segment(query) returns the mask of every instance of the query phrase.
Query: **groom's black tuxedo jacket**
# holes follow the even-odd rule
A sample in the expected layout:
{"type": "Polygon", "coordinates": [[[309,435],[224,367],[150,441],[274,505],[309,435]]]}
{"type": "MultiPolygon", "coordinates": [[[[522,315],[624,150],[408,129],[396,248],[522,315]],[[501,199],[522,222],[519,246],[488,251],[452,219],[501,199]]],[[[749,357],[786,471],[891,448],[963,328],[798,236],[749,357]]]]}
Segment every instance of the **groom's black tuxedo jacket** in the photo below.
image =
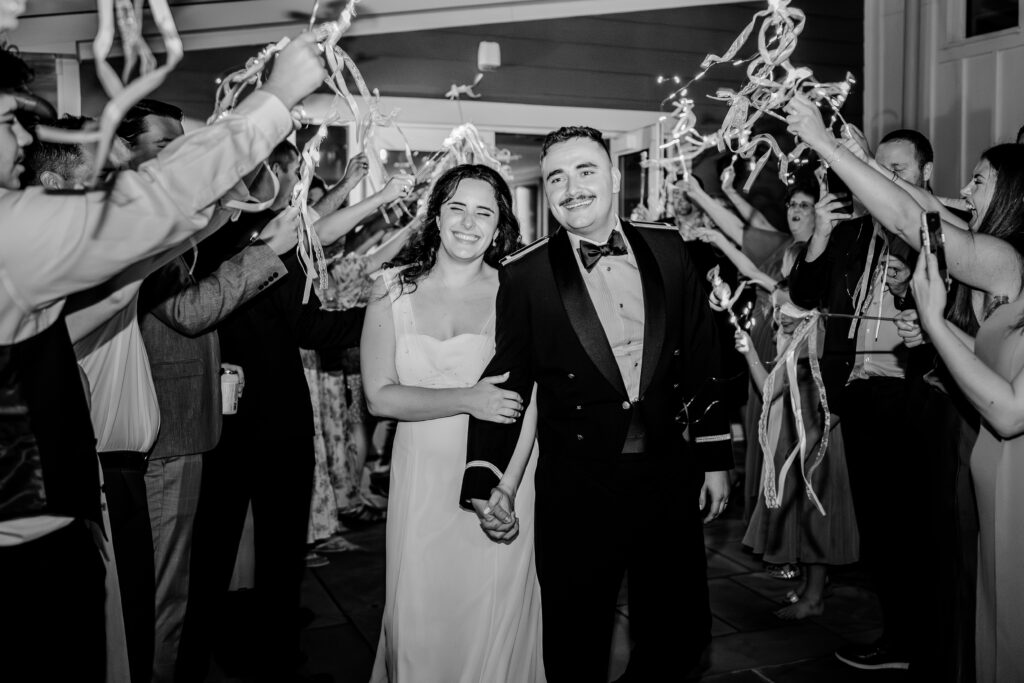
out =
{"type": "MultiPolygon", "coordinates": [[[[672,227],[622,221],[623,232],[635,255],[642,282],[645,320],[642,372],[638,403],[630,403],[615,357],[580,272],[568,235],[563,229],[507,258],[501,271],[497,303],[496,353],[483,376],[511,374],[503,386],[529,400],[534,382],[537,386],[538,436],[542,460],[566,457],[612,457],[621,454],[634,410],[640,410],[645,431],[647,452],[674,455],[687,460],[694,474],[732,468],[729,425],[720,396],[718,340],[706,296],[678,232],[672,227]],[[688,439],[684,439],[685,421],[678,418],[688,401],[688,439]]],[[[486,499],[509,463],[519,436],[522,421],[507,425],[470,418],[467,461],[461,496],[463,507],[472,498],[486,499]]]]}

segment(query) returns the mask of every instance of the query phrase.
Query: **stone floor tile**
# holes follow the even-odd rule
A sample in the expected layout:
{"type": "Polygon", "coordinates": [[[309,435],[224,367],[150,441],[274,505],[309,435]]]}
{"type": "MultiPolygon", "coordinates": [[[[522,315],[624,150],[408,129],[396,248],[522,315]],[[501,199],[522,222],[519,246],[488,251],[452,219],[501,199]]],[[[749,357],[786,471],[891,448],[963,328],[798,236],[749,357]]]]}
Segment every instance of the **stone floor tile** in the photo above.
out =
{"type": "Polygon", "coordinates": [[[782,604],[788,591],[797,589],[800,585],[800,580],[784,580],[775,578],[763,571],[759,571],[733,577],[734,581],[766,598],[775,604],[782,604]]]}
{"type": "Polygon", "coordinates": [[[712,616],[712,621],[711,634],[712,638],[737,632],[737,630],[717,617],[712,616]]]}
{"type": "MultiPolygon", "coordinates": [[[[799,586],[798,582],[779,581],[764,574],[762,560],[741,548],[744,525],[737,510],[729,510],[731,517],[705,527],[713,618],[710,664],[702,683],[828,683],[901,681],[900,677],[867,674],[846,668],[832,658],[832,652],[846,642],[870,642],[880,635],[880,616],[867,576],[858,566],[840,568],[833,573],[832,592],[823,617],[803,622],[783,622],[772,615],[786,591],[799,586]]],[[[303,647],[309,658],[307,673],[331,672],[338,683],[365,682],[369,676],[379,634],[384,598],[384,525],[375,525],[363,530],[345,534],[347,539],[362,546],[366,551],[333,555],[329,566],[308,571],[303,589],[303,604],[314,611],[315,620],[303,633],[303,647]]],[[[628,663],[628,576],[620,590],[609,672],[616,678],[628,663]]]]}
{"type": "Polygon", "coordinates": [[[313,619],[305,628],[310,629],[315,629],[341,625],[348,623],[348,619],[335,603],[314,572],[306,572],[303,577],[301,604],[313,612],[313,619]]]}
{"type": "Polygon", "coordinates": [[[847,642],[843,637],[817,625],[806,623],[796,623],[785,627],[753,632],[731,634],[712,639],[710,652],[711,668],[708,673],[720,673],[745,670],[795,662],[807,659],[825,657],[847,642]]]}
{"type": "Polygon", "coordinates": [[[750,569],[746,566],[735,561],[719,552],[709,549],[706,551],[707,563],[707,572],[708,578],[715,578],[749,573],[750,569]]]}
{"type": "Polygon", "coordinates": [[[845,665],[831,655],[777,666],[765,667],[758,670],[773,683],[807,683],[821,681],[831,683],[900,683],[909,679],[905,671],[863,671],[845,665]]]}
{"type": "Polygon", "coordinates": [[[772,683],[766,678],[755,671],[750,670],[746,671],[734,672],[701,677],[700,683],[772,683]]]}
{"type": "Polygon", "coordinates": [[[741,539],[706,539],[706,546],[707,548],[716,552],[743,566],[749,571],[763,571],[764,564],[760,557],[748,551],[742,544],[741,539]]]}
{"type": "Polygon", "coordinates": [[[309,659],[303,671],[308,674],[327,673],[334,676],[334,683],[365,683],[369,680],[372,669],[375,652],[351,624],[348,624],[306,631],[303,635],[303,648],[309,659]]]}
{"type": "Polygon", "coordinates": [[[784,628],[793,624],[781,620],[773,614],[779,608],[778,604],[728,578],[709,580],[710,601],[712,614],[740,632],[761,631],[771,629],[784,628]]]}
{"type": "Polygon", "coordinates": [[[882,619],[881,609],[877,599],[873,594],[861,588],[849,586],[836,586],[825,601],[825,614],[816,617],[812,620],[840,634],[858,633],[875,627],[881,623],[882,619]]]}

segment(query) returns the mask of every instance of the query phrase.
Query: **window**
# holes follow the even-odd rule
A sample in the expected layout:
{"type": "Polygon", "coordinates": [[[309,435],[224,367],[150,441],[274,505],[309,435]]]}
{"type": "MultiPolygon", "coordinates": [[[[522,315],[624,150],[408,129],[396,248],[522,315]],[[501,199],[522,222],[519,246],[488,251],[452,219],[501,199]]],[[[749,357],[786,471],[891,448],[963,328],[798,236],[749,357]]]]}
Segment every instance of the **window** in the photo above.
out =
{"type": "Polygon", "coordinates": [[[972,37],[996,32],[1019,26],[1020,6],[1019,0],[966,0],[966,37],[972,37]]]}

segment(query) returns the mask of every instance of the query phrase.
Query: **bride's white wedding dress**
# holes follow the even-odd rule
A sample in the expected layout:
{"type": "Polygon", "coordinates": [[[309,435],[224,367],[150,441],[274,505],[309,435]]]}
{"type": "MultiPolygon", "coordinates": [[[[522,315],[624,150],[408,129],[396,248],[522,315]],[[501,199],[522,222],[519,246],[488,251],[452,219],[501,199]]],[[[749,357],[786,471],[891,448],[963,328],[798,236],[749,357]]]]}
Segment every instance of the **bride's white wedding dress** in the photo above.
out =
{"type": "MultiPolygon", "coordinates": [[[[371,682],[383,683],[543,683],[540,592],[534,562],[534,476],[536,453],[531,459],[514,503],[520,520],[520,534],[510,545],[495,543],[483,534],[476,515],[458,506],[465,463],[468,415],[433,420],[399,423],[393,448],[386,540],[386,599],[381,636],[371,682]]],[[[396,340],[396,369],[402,385],[432,388],[473,387],[494,353],[494,312],[478,334],[469,333],[442,340],[418,332],[414,312],[415,293],[401,295],[395,269],[384,274],[391,298],[396,340]]]]}

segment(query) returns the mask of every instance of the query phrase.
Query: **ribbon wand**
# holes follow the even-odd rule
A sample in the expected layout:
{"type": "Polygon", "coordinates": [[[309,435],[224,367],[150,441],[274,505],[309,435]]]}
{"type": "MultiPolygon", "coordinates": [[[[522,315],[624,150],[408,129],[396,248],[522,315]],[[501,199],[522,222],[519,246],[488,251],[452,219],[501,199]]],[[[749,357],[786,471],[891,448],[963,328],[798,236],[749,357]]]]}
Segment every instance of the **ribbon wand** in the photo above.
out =
{"type": "MultiPolygon", "coordinates": [[[[733,311],[732,307],[736,303],[746,287],[747,282],[741,282],[734,294],[730,286],[720,277],[720,267],[716,265],[707,273],[707,280],[712,284],[712,290],[709,296],[709,304],[713,310],[727,312],[729,316],[729,322],[734,326],[736,330],[746,332],[750,324],[745,324],[741,326],[738,315],[733,311]]],[[[748,317],[752,305],[748,304],[742,312],[743,317],[748,317]]]]}

